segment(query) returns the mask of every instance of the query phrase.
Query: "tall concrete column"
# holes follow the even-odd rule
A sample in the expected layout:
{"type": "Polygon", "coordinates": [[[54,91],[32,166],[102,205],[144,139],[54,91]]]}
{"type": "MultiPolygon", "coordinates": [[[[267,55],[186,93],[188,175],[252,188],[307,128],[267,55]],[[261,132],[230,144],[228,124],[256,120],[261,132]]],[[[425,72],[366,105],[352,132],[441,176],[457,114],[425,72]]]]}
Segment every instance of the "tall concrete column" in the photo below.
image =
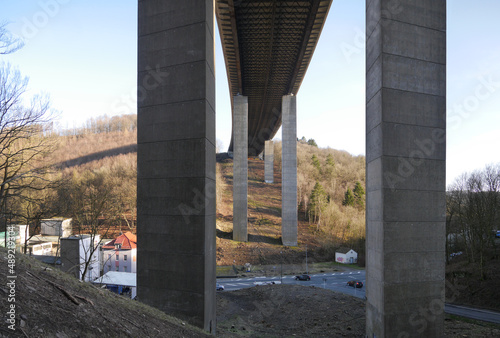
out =
{"type": "Polygon", "coordinates": [[[233,197],[233,240],[240,241],[248,241],[248,232],[247,228],[248,218],[247,214],[248,206],[248,97],[240,95],[234,97],[233,106],[233,197]]]}
{"type": "Polygon", "coordinates": [[[285,95],[282,100],[282,241],[285,246],[297,246],[297,221],[298,217],[297,208],[297,149],[296,96],[292,95],[285,95]]]}
{"type": "Polygon", "coordinates": [[[215,334],[216,325],[215,278],[215,90],[214,63],[214,13],[213,0],[167,1],[143,0],[138,2],[138,165],[137,214],[138,218],[137,291],[139,300],[190,322],[215,334]]]}
{"type": "Polygon", "coordinates": [[[383,0],[368,0],[366,4],[367,47],[366,52],[366,148],[367,204],[366,209],[367,293],[367,337],[442,337],[444,320],[445,262],[445,173],[446,139],[446,0],[401,1],[383,0]]]}
{"type": "Polygon", "coordinates": [[[265,142],[264,158],[265,164],[265,183],[274,183],[274,146],[273,141],[270,140],[265,142]]]}

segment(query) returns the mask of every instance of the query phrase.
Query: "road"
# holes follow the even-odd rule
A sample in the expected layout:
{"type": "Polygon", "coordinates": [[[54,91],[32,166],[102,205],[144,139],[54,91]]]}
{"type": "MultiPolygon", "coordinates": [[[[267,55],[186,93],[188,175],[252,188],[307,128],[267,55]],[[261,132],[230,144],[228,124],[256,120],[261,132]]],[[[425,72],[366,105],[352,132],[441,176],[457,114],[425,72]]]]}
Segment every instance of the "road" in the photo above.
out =
{"type": "Polygon", "coordinates": [[[365,297],[365,288],[354,288],[346,285],[348,280],[359,280],[365,283],[365,270],[356,270],[354,271],[350,271],[330,273],[326,273],[311,275],[311,281],[296,281],[294,276],[288,276],[260,277],[246,278],[218,279],[217,282],[224,286],[225,290],[228,291],[251,287],[261,284],[276,283],[304,285],[305,286],[312,286],[324,288],[358,297],[364,299],[365,297]]]}
{"type": "MultiPolygon", "coordinates": [[[[365,300],[365,286],[362,288],[354,288],[346,285],[348,280],[360,280],[365,284],[366,277],[364,269],[349,271],[330,273],[326,273],[311,275],[311,281],[296,281],[294,276],[261,277],[245,278],[233,278],[229,279],[223,278],[217,279],[218,283],[224,286],[225,290],[229,291],[252,287],[265,284],[274,283],[292,284],[325,288],[330,290],[345,293],[365,300]]],[[[500,313],[491,311],[461,306],[446,304],[445,309],[446,313],[479,320],[500,324],[500,313]]]]}
{"type": "Polygon", "coordinates": [[[481,309],[478,309],[462,306],[447,304],[445,304],[445,313],[456,315],[473,319],[485,321],[500,324],[500,313],[481,309]]]}

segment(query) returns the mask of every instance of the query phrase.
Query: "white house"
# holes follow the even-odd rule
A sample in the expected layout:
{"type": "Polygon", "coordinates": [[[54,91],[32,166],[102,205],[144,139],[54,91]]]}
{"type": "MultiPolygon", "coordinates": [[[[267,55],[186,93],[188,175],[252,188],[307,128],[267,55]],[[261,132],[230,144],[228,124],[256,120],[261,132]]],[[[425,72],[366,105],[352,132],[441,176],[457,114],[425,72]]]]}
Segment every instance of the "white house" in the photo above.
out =
{"type": "Polygon", "coordinates": [[[127,272],[136,273],[137,271],[137,237],[130,232],[126,232],[115,239],[103,245],[103,253],[102,257],[103,261],[103,273],[105,274],[109,271],[127,272]]]}
{"type": "Polygon", "coordinates": [[[346,264],[352,264],[357,263],[357,259],[358,255],[354,250],[347,248],[342,248],[338,250],[337,250],[335,254],[335,261],[339,263],[346,264]]]}
{"type": "Polygon", "coordinates": [[[61,239],[61,270],[69,272],[79,279],[86,281],[92,281],[99,277],[100,277],[100,268],[101,264],[100,260],[99,249],[100,235],[76,235],[61,239]],[[90,262],[84,276],[85,264],[88,260],[90,262]]]}

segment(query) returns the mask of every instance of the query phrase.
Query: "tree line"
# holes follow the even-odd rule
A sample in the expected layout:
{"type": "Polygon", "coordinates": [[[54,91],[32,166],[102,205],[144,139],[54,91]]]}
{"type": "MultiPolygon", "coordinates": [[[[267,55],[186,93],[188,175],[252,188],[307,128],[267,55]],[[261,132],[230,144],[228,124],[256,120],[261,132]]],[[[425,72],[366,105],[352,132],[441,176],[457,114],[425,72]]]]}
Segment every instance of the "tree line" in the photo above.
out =
{"type": "MultiPolygon", "coordinates": [[[[308,220],[312,230],[322,234],[318,237],[325,238],[327,243],[322,245],[336,247],[340,245],[346,245],[354,247],[360,252],[364,252],[365,222],[364,202],[365,198],[364,187],[365,183],[365,156],[354,156],[346,152],[328,148],[319,148],[314,139],[307,139],[303,137],[297,142],[297,162],[299,214],[308,220]]],[[[275,156],[280,154],[281,143],[276,143],[275,156]]]]}
{"type": "Polygon", "coordinates": [[[71,128],[61,129],[57,131],[57,134],[61,136],[81,136],[91,134],[100,134],[118,132],[133,132],[137,130],[137,118],[136,114],[129,114],[125,115],[113,116],[111,117],[107,116],[91,117],[85,122],[83,126],[71,128]]]}
{"type": "Polygon", "coordinates": [[[496,248],[495,237],[496,232],[500,227],[500,164],[487,165],[484,169],[462,174],[448,189],[446,197],[446,230],[447,238],[446,243],[447,263],[457,254],[464,254],[469,262],[477,266],[480,278],[484,280],[488,278],[485,268],[487,261],[498,258],[498,253],[496,248]]]}

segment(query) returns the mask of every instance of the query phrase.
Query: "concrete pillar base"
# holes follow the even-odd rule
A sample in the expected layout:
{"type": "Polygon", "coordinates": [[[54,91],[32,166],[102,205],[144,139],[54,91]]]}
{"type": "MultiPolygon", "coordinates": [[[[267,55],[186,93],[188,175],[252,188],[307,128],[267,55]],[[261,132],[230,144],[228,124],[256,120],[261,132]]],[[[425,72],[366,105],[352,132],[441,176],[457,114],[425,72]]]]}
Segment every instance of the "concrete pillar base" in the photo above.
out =
{"type": "Polygon", "coordinates": [[[282,243],[286,246],[297,246],[297,227],[298,223],[297,200],[297,146],[296,117],[297,113],[296,108],[296,96],[292,95],[285,95],[282,101],[282,243]]]}
{"type": "Polygon", "coordinates": [[[137,220],[137,295],[139,300],[172,315],[180,317],[215,335],[216,325],[215,289],[216,285],[215,260],[216,229],[215,218],[215,119],[214,34],[214,12],[213,1],[138,0],[138,135],[137,220]]]}
{"type": "Polygon", "coordinates": [[[264,162],[265,160],[265,183],[270,183],[268,184],[274,183],[274,146],[273,141],[269,140],[270,141],[265,141],[264,162]]]}
{"type": "Polygon", "coordinates": [[[246,242],[248,239],[248,231],[247,227],[248,223],[248,133],[248,97],[240,95],[234,97],[233,110],[233,240],[246,242]]]}
{"type": "Polygon", "coordinates": [[[367,298],[366,337],[442,337],[444,333],[445,223],[446,98],[446,1],[427,0],[395,2],[391,0],[373,0],[366,2],[367,47],[366,52],[366,142],[367,146],[366,163],[367,190],[366,219],[366,243],[367,269],[366,292],[367,298]]]}

